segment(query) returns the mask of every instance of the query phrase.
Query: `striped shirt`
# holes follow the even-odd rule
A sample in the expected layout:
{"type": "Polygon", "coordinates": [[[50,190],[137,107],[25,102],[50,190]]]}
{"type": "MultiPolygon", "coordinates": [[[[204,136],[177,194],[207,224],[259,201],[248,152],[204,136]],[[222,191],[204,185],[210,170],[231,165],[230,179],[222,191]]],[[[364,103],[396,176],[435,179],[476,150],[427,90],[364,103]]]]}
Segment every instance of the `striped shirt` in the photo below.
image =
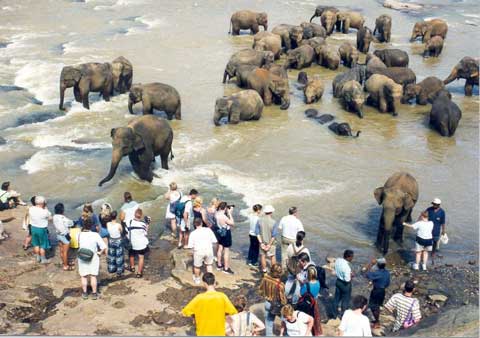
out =
{"type": "Polygon", "coordinates": [[[403,325],[411,309],[414,320],[417,322],[422,318],[418,299],[406,296],[400,293],[397,293],[392,296],[389,301],[385,304],[385,308],[392,312],[396,309],[396,317],[393,329],[393,331],[398,331],[403,325]],[[413,301],[413,306],[411,305],[413,301]]]}

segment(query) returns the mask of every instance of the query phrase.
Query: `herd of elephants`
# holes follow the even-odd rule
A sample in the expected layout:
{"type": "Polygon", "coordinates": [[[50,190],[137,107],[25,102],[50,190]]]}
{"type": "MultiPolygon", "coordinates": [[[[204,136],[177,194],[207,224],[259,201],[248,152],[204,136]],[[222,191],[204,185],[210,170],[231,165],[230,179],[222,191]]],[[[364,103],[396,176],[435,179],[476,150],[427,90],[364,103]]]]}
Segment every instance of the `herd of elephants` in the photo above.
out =
{"type": "MultiPolygon", "coordinates": [[[[287,70],[291,68],[300,70],[310,66],[314,63],[335,71],[341,63],[350,69],[337,75],[333,81],[333,96],[339,99],[345,109],[363,118],[362,108],[364,103],[377,108],[381,113],[389,112],[396,116],[399,105],[415,100],[420,105],[431,104],[430,125],[443,136],[453,136],[461,117],[461,110],[451,99],[451,95],[445,85],[457,79],[465,79],[465,95],[472,96],[473,86],[479,84],[479,59],[466,56],[461,59],[445,80],[430,76],[416,84],[416,74],[408,66],[410,57],[404,50],[388,48],[368,53],[372,41],[382,43],[391,41],[392,18],[385,14],[377,17],[373,31],[364,25],[365,19],[359,12],[343,11],[331,6],[317,6],[311,20],[298,25],[280,24],[268,32],[268,15],[247,10],[238,11],[232,15],[230,23],[230,34],[239,36],[241,30],[249,30],[255,36],[252,48],[240,50],[232,55],[225,68],[223,82],[235,78],[238,86],[245,90],[216,100],[213,121],[215,125],[220,125],[222,120],[235,124],[241,121],[260,119],[265,105],[279,104],[281,109],[288,109],[290,102],[290,94],[287,70]],[[347,35],[352,28],[357,30],[356,46],[346,41],[338,48],[328,44],[326,38],[336,30],[347,35]],[[359,64],[360,53],[366,54],[365,63],[359,64]],[[311,23],[315,17],[320,17],[321,24],[311,23]],[[284,60],[282,64],[274,61],[280,59],[284,60]],[[258,26],[263,26],[264,30],[260,32],[258,26]]],[[[89,110],[89,92],[99,92],[107,102],[111,95],[129,92],[128,109],[133,115],[133,105],[142,101],[143,115],[130,121],[126,127],[113,128],[111,132],[112,144],[112,157],[110,170],[107,176],[99,182],[100,186],[112,179],[122,158],[127,155],[138,178],[151,182],[154,176],[152,162],[160,155],[162,168],[167,169],[169,156],[173,157],[172,149],[173,133],[168,121],[153,115],[153,110],[164,111],[170,121],[173,117],[181,120],[181,101],[178,90],[164,83],[132,84],[133,66],[125,57],[119,57],[110,63],[87,63],[63,68],[60,77],[60,109],[64,109],[64,94],[66,89],[73,86],[74,98],[89,110]]],[[[410,220],[413,208],[418,198],[418,185],[414,177],[407,173],[399,172],[390,177],[383,186],[374,190],[375,200],[383,207],[377,239],[377,247],[384,252],[388,252],[390,235],[393,231],[393,239],[401,241],[403,236],[403,222],[410,220]]],[[[448,29],[447,23],[439,18],[415,23],[410,41],[414,41],[420,37],[425,45],[424,56],[437,57],[441,52],[448,29]]],[[[323,81],[317,74],[309,78],[305,72],[299,72],[298,81],[304,92],[306,105],[320,100],[324,91],[323,81]]],[[[348,123],[333,122],[328,127],[338,135],[353,136],[348,123]]],[[[327,114],[319,116],[315,109],[308,109],[305,114],[323,124],[332,120],[332,116],[327,114]]]]}

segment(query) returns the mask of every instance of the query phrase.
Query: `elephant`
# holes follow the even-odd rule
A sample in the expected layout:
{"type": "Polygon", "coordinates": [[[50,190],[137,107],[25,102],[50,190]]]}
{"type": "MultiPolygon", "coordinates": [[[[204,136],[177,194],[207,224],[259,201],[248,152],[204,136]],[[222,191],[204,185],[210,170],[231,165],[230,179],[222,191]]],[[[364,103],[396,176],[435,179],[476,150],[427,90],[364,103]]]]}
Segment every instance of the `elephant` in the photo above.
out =
{"type": "Polygon", "coordinates": [[[327,35],[331,35],[333,32],[333,30],[337,21],[337,15],[338,11],[330,10],[332,9],[326,9],[321,15],[321,23],[324,28],[325,28],[327,35]]]}
{"type": "Polygon", "coordinates": [[[347,123],[342,123],[332,122],[328,127],[331,131],[340,136],[347,136],[351,137],[358,138],[361,132],[362,131],[357,131],[355,137],[352,133],[351,126],[347,123]]]}
{"type": "Polygon", "coordinates": [[[426,21],[416,22],[413,28],[411,37],[410,42],[415,41],[418,37],[422,37],[422,42],[425,43],[433,36],[440,36],[445,40],[448,30],[448,25],[444,20],[440,19],[431,19],[433,20],[426,21]]]}
{"type": "Polygon", "coordinates": [[[433,102],[430,114],[430,119],[429,123],[431,127],[438,131],[443,137],[450,137],[454,135],[462,115],[460,108],[451,100],[451,96],[449,92],[444,89],[439,92],[433,102]]]}
{"type": "Polygon", "coordinates": [[[135,172],[140,179],[151,182],[153,178],[152,164],[156,156],[160,155],[161,159],[162,168],[168,170],[168,158],[173,159],[172,146],[173,136],[173,132],[169,124],[165,119],[152,115],[146,115],[136,118],[129,122],[126,127],[113,128],[111,131],[112,143],[112,157],[110,170],[107,176],[99,182],[99,187],[112,179],[122,158],[127,155],[135,172]]]}
{"type": "Polygon", "coordinates": [[[284,110],[289,108],[290,102],[290,96],[288,79],[282,78],[277,75],[271,73],[269,70],[261,68],[257,68],[247,76],[247,88],[252,89],[258,92],[262,98],[265,106],[270,105],[276,101],[280,101],[280,109],[284,110]]]}
{"type": "Polygon", "coordinates": [[[317,6],[313,15],[310,19],[310,23],[316,17],[321,17],[322,14],[327,10],[335,13],[335,14],[340,11],[336,8],[332,6],[326,6],[320,5],[318,6],[317,6]]]}
{"type": "Polygon", "coordinates": [[[416,84],[416,76],[414,72],[410,68],[404,67],[398,67],[376,68],[368,68],[367,66],[366,75],[367,79],[374,74],[380,74],[385,75],[404,87],[409,84],[416,84]]]}
{"type": "Polygon", "coordinates": [[[341,100],[344,106],[347,111],[355,112],[360,118],[363,118],[363,114],[362,109],[365,101],[365,97],[362,85],[358,82],[354,80],[350,80],[344,84],[341,88],[341,95],[340,93],[341,100]]]}
{"type": "Polygon", "coordinates": [[[302,85],[306,85],[308,82],[308,77],[306,72],[300,71],[297,78],[297,82],[302,85]]]}
{"type": "Polygon", "coordinates": [[[468,56],[461,59],[458,64],[454,67],[448,77],[444,80],[444,84],[446,85],[455,80],[461,78],[466,79],[464,90],[466,96],[471,96],[472,94],[474,85],[479,85],[479,58],[473,58],[468,56]]]}
{"type": "Polygon", "coordinates": [[[376,68],[387,68],[387,67],[380,58],[379,58],[373,54],[369,53],[367,53],[366,58],[366,68],[370,70],[376,68]]]}
{"type": "Polygon", "coordinates": [[[302,69],[310,66],[313,62],[315,58],[316,54],[314,48],[308,45],[304,45],[297,48],[288,51],[287,56],[287,60],[286,62],[289,68],[302,69]]]}
{"type": "Polygon", "coordinates": [[[220,121],[223,117],[227,117],[230,124],[236,124],[241,121],[258,120],[261,118],[264,106],[262,99],[258,93],[254,90],[244,90],[229,96],[218,98],[216,101],[213,121],[216,126],[220,126],[220,121]]]}
{"type": "Polygon", "coordinates": [[[340,45],[340,46],[338,50],[339,53],[342,61],[345,66],[350,68],[358,63],[359,54],[357,49],[350,43],[349,42],[345,42],[340,45]]]}
{"type": "Polygon", "coordinates": [[[64,95],[67,88],[73,87],[74,94],[76,102],[82,102],[84,108],[89,109],[89,100],[88,96],[90,92],[100,92],[105,101],[109,101],[113,88],[113,82],[112,67],[110,63],[85,63],[74,66],[67,66],[63,67],[60,77],[60,98],[59,109],[64,111],[64,95]]]}
{"type": "Polygon", "coordinates": [[[304,40],[300,43],[301,47],[303,45],[308,45],[314,48],[315,48],[318,46],[325,45],[326,43],[325,38],[319,37],[315,37],[310,39],[304,40]]]}
{"type": "Polygon", "coordinates": [[[223,79],[223,83],[226,83],[227,80],[236,76],[236,69],[239,65],[244,64],[254,65],[258,67],[267,66],[267,67],[274,62],[274,54],[270,51],[258,51],[251,49],[242,49],[232,55],[229,61],[226,66],[224,73],[223,79]]]}
{"type": "Polygon", "coordinates": [[[357,48],[360,52],[364,53],[368,53],[369,48],[372,40],[373,40],[373,36],[372,32],[368,27],[364,26],[357,31],[357,41],[356,39],[357,44],[357,48]]]}
{"type": "Polygon", "coordinates": [[[407,53],[399,49],[384,49],[380,50],[375,50],[374,55],[378,57],[387,67],[408,67],[409,61],[409,57],[407,53]]]}
{"type": "Polygon", "coordinates": [[[358,30],[359,29],[364,26],[365,18],[360,13],[352,11],[341,11],[337,13],[336,30],[344,34],[348,34],[350,28],[354,28],[358,30]]]}
{"type": "Polygon", "coordinates": [[[353,80],[359,82],[357,83],[363,84],[366,79],[365,74],[366,67],[363,65],[358,65],[358,64],[345,72],[337,75],[332,82],[333,96],[337,98],[341,97],[341,92],[343,85],[349,81],[353,80]]]}
{"type": "Polygon", "coordinates": [[[276,34],[269,32],[260,32],[254,35],[254,42],[252,48],[257,51],[271,51],[274,55],[274,59],[279,59],[282,51],[282,41],[280,37],[276,34]]]}
{"type": "Polygon", "coordinates": [[[272,29],[272,33],[280,36],[282,41],[282,45],[285,49],[287,51],[298,47],[303,38],[303,28],[299,26],[290,25],[286,24],[280,24],[272,29]]]}
{"type": "Polygon", "coordinates": [[[181,120],[181,100],[178,91],[173,87],[166,84],[155,82],[156,83],[138,84],[132,85],[129,95],[128,108],[129,112],[133,115],[133,105],[141,101],[143,106],[143,114],[153,114],[153,109],[165,112],[170,121],[175,116],[176,120],[181,120]]]}
{"type": "Polygon", "coordinates": [[[231,17],[230,24],[231,30],[228,32],[234,35],[239,35],[241,30],[250,30],[253,35],[259,32],[259,26],[263,26],[265,32],[268,28],[268,17],[267,13],[263,12],[255,12],[247,10],[236,11],[231,17]]]}
{"type": "Polygon", "coordinates": [[[129,60],[121,56],[112,61],[113,89],[121,94],[125,93],[130,90],[132,84],[133,74],[133,67],[129,60]]]}
{"type": "Polygon", "coordinates": [[[236,76],[237,86],[241,88],[246,88],[247,84],[247,78],[249,74],[259,67],[258,67],[254,65],[240,65],[237,67],[236,76]]]}
{"type": "Polygon", "coordinates": [[[433,99],[437,96],[437,93],[445,88],[444,82],[436,77],[432,76],[426,78],[417,84],[410,84],[406,85],[404,89],[404,93],[402,99],[402,103],[407,103],[411,100],[415,98],[418,105],[425,105],[428,103],[433,103],[433,99]]]}
{"type": "Polygon", "coordinates": [[[299,25],[303,28],[303,40],[312,39],[310,38],[319,37],[326,38],[327,34],[325,28],[321,25],[309,22],[303,22],[299,25]]]}
{"type": "Polygon", "coordinates": [[[285,63],[282,65],[276,64],[270,65],[270,66],[266,68],[264,66],[264,68],[269,70],[269,72],[281,78],[289,80],[288,79],[288,75],[287,68],[288,70],[288,65],[289,64],[285,63]]]}
{"type": "Polygon", "coordinates": [[[377,248],[382,251],[384,255],[388,254],[390,237],[392,232],[393,227],[395,227],[395,232],[392,239],[399,242],[403,242],[403,222],[411,222],[411,217],[412,211],[418,199],[419,193],[418,183],[413,176],[406,172],[398,172],[389,177],[383,187],[379,187],[374,190],[374,196],[379,205],[384,206],[380,218],[376,244],[377,248]]]}
{"type": "Polygon", "coordinates": [[[400,103],[402,95],[402,86],[396,83],[388,77],[380,74],[374,74],[365,82],[365,89],[369,94],[366,102],[370,105],[376,107],[383,113],[387,112],[391,112],[393,116],[398,116],[397,108],[400,103]]]}
{"type": "Polygon", "coordinates": [[[340,55],[337,49],[333,46],[324,44],[326,45],[317,46],[314,50],[317,55],[317,64],[323,66],[332,70],[338,69],[340,62],[340,55]]]}
{"type": "Polygon", "coordinates": [[[426,42],[424,51],[423,56],[424,57],[430,56],[437,57],[441,54],[442,50],[443,50],[444,40],[441,36],[435,36],[426,42]]]}
{"type": "Polygon", "coordinates": [[[335,117],[333,115],[329,114],[323,114],[321,115],[315,118],[315,119],[318,123],[322,124],[322,125],[331,121],[335,119],[335,117]]]}
{"type": "Polygon", "coordinates": [[[390,15],[386,14],[382,14],[376,19],[373,33],[374,37],[378,31],[379,37],[379,42],[390,42],[391,37],[392,19],[390,15]]]}
{"type": "Polygon", "coordinates": [[[315,118],[317,117],[319,112],[317,111],[319,110],[313,109],[306,109],[304,113],[307,118],[315,118]]]}
{"type": "Polygon", "coordinates": [[[324,87],[323,83],[318,75],[317,75],[312,78],[314,79],[309,80],[304,88],[305,101],[307,105],[316,102],[321,99],[322,96],[324,91],[324,87]]]}

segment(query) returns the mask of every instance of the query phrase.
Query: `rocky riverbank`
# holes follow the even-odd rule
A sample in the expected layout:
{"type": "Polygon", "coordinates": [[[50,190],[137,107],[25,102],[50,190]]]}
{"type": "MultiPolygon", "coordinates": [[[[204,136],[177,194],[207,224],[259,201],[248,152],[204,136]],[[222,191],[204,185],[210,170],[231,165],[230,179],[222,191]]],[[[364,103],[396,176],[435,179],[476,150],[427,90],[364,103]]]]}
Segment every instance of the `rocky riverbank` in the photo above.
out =
{"type": "MultiPolygon", "coordinates": [[[[129,272],[121,278],[113,277],[106,272],[106,259],[102,257],[99,289],[101,297],[97,300],[81,300],[80,281],[77,271],[63,271],[57,255],[53,257],[50,264],[42,265],[36,263],[31,252],[22,250],[22,242],[25,234],[21,227],[21,220],[26,209],[20,208],[12,211],[0,213],[0,220],[12,216],[16,219],[4,225],[11,237],[0,242],[0,334],[16,335],[20,334],[29,335],[194,335],[193,321],[180,315],[181,308],[203,288],[193,286],[189,251],[175,249],[171,238],[165,237],[153,242],[143,279],[137,279],[129,272]]],[[[397,253],[392,253],[388,259],[392,273],[392,284],[387,293],[387,297],[400,290],[404,281],[413,278],[417,283],[416,297],[420,299],[422,314],[426,318],[415,327],[396,334],[403,336],[478,336],[478,264],[474,262],[461,266],[440,265],[433,267],[427,272],[413,272],[400,261],[397,253]]],[[[233,276],[216,273],[219,289],[231,297],[241,293],[247,295],[252,305],[252,310],[263,319],[263,303],[256,291],[261,275],[257,270],[247,267],[240,255],[234,254],[232,258],[232,269],[237,273],[233,276]]],[[[328,320],[329,306],[332,295],[325,291],[321,303],[325,335],[334,335],[339,320],[328,320]]],[[[353,294],[369,295],[369,287],[367,282],[360,274],[354,278],[353,294]]],[[[393,317],[385,314],[382,318],[384,326],[375,335],[391,335],[390,329],[393,317]]],[[[329,272],[328,280],[332,294],[335,276],[329,272]]]]}

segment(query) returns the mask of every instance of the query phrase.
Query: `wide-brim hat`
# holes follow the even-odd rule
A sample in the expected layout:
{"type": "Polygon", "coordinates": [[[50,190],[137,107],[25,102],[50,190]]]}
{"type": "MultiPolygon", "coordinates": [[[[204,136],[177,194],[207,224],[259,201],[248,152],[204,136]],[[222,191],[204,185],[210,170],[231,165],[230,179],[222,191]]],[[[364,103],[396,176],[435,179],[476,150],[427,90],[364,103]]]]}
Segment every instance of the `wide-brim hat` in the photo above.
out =
{"type": "Polygon", "coordinates": [[[441,204],[441,200],[438,198],[434,198],[432,202],[432,204],[435,204],[440,205],[441,204]]]}
{"type": "Polygon", "coordinates": [[[275,210],[273,206],[269,205],[267,205],[266,207],[265,205],[264,212],[265,213],[273,213],[275,210]]]}

